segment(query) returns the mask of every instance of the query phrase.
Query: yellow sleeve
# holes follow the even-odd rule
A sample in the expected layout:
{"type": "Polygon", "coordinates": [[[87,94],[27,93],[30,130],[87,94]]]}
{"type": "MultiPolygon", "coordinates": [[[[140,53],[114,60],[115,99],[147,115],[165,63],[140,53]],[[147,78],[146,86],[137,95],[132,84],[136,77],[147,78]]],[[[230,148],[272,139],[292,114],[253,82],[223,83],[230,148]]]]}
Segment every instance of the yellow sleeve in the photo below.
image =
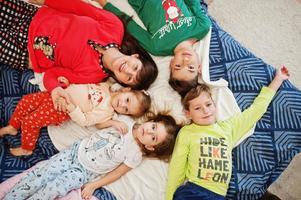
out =
{"type": "Polygon", "coordinates": [[[232,133],[233,143],[234,144],[245,134],[250,130],[259,119],[263,116],[266,111],[276,92],[273,90],[267,87],[263,87],[261,91],[252,104],[246,109],[241,113],[237,114],[226,121],[232,124],[233,129],[232,133]]]}
{"type": "Polygon", "coordinates": [[[189,150],[189,140],[187,136],[187,133],[181,129],[178,136],[176,142],[173,152],[169,167],[168,175],[168,179],[166,189],[166,200],[172,200],[173,198],[174,193],[179,186],[183,183],[186,177],[185,176],[187,168],[187,161],[189,150]]]}

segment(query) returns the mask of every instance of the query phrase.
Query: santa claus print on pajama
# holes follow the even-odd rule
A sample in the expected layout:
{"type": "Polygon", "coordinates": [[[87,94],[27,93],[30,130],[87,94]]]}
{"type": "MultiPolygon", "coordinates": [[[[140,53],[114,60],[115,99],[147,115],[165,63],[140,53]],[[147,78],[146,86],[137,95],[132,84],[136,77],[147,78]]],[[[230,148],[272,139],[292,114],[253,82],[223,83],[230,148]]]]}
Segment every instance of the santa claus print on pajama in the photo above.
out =
{"type": "MultiPolygon", "coordinates": [[[[201,6],[199,0],[165,0],[159,1],[151,0],[153,1],[139,0],[128,0],[128,2],[137,14],[146,28],[146,30],[144,29],[132,19],[128,15],[129,21],[126,27],[128,32],[132,34],[139,42],[140,45],[149,52],[154,55],[161,56],[168,56],[174,54],[174,50],[179,43],[192,38],[200,40],[209,32],[211,24],[210,20],[206,13],[201,6]]],[[[108,10],[121,17],[126,14],[110,3],[107,3],[104,7],[104,9],[108,10]]]]}
{"type": "Polygon", "coordinates": [[[9,122],[15,129],[22,129],[21,140],[21,148],[28,150],[32,150],[34,149],[40,133],[40,128],[50,125],[57,125],[65,121],[70,119],[69,115],[64,112],[60,112],[55,110],[50,94],[47,92],[40,92],[26,95],[20,100],[9,122]]]}

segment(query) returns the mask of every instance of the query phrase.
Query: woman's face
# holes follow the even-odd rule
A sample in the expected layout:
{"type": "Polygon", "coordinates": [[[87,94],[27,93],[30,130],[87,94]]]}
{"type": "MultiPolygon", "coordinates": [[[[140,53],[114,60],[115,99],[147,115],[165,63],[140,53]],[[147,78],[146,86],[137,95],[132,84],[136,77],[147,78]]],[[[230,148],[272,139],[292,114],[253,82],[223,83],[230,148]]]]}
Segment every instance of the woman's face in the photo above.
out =
{"type": "Polygon", "coordinates": [[[130,56],[126,55],[125,55],[118,58],[112,63],[112,67],[111,70],[114,74],[117,80],[127,85],[132,86],[136,85],[138,83],[137,80],[137,76],[138,72],[142,69],[143,66],[141,61],[137,58],[139,57],[138,54],[134,54],[130,56]]]}

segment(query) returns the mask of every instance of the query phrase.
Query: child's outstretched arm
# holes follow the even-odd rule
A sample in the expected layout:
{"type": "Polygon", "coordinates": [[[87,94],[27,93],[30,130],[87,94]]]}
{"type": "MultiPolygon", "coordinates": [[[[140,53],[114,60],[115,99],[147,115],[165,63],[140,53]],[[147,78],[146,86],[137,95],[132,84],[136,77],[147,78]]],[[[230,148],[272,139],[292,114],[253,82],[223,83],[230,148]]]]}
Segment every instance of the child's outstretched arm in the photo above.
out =
{"type": "Polygon", "coordinates": [[[277,91],[283,82],[283,81],[288,79],[290,75],[287,68],[284,66],[281,67],[281,68],[277,70],[274,78],[271,83],[270,83],[268,87],[271,89],[274,89],[272,90],[277,91]]]}
{"type": "Polygon", "coordinates": [[[288,71],[286,67],[282,67],[276,71],[275,76],[271,83],[270,83],[268,87],[263,87],[261,90],[260,94],[256,97],[254,101],[250,106],[250,107],[245,110],[241,113],[234,116],[224,122],[226,126],[228,123],[231,125],[232,129],[233,142],[235,143],[246,133],[251,129],[254,125],[264,114],[267,110],[269,105],[273,98],[276,92],[279,88],[283,82],[283,81],[288,79],[289,75],[288,71]]]}
{"type": "Polygon", "coordinates": [[[127,133],[128,132],[128,128],[127,124],[121,121],[115,120],[107,120],[109,121],[104,121],[106,122],[96,124],[96,128],[101,129],[111,127],[113,127],[119,131],[123,134],[127,133]]]}
{"type": "Polygon", "coordinates": [[[82,197],[83,199],[88,200],[91,198],[95,190],[101,187],[111,183],[117,180],[122,176],[132,169],[126,165],[122,163],[122,164],[118,166],[118,167],[101,178],[94,181],[86,184],[82,187],[82,193],[81,191],[82,197]]]}

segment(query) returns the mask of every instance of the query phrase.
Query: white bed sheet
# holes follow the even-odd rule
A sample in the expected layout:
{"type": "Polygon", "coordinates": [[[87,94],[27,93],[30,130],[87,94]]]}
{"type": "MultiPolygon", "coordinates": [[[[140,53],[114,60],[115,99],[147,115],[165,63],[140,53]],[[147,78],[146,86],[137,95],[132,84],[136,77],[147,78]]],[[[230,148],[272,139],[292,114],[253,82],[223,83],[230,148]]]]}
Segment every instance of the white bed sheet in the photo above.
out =
{"type": "MultiPolygon", "coordinates": [[[[105,186],[105,188],[112,192],[116,197],[116,198],[121,200],[136,199],[151,200],[155,199],[157,200],[164,199],[165,191],[165,187],[167,179],[168,164],[165,162],[157,160],[145,159],[138,168],[132,170],[120,179],[109,185],[105,186]]],[[[173,116],[178,123],[187,123],[188,121],[184,114],[180,96],[168,85],[169,75],[169,64],[171,57],[163,57],[153,56],[159,70],[159,74],[158,77],[148,90],[151,95],[152,101],[152,105],[151,110],[156,113],[169,110],[169,114],[173,116]]],[[[217,120],[223,120],[237,112],[241,112],[232,93],[227,86],[228,82],[222,79],[215,82],[210,82],[209,67],[209,50],[211,31],[210,31],[205,38],[194,45],[194,48],[197,52],[200,58],[202,66],[202,77],[198,80],[207,84],[212,88],[213,98],[217,107],[217,120]]],[[[67,122],[61,126],[49,126],[48,131],[51,139],[58,150],[61,150],[69,146],[75,141],[93,133],[93,127],[83,128],[71,122],[67,122]]],[[[141,22],[133,10],[129,5],[126,0],[111,0],[110,2],[128,14],[133,15],[135,20],[142,26],[143,26],[141,22]]],[[[253,133],[253,128],[248,134],[238,142],[238,144],[246,137],[253,133]]],[[[97,5],[94,1],[92,4],[97,5]]],[[[37,82],[41,84],[41,80],[37,82]]]]}

